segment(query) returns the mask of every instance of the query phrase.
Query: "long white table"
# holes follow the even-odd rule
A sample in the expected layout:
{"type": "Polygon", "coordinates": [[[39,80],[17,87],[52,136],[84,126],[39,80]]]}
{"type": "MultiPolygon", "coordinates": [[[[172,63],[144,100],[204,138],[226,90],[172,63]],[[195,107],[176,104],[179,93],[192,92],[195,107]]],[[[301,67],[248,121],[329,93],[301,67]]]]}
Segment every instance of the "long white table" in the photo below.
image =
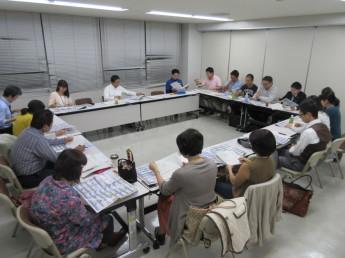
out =
{"type": "Polygon", "coordinates": [[[51,109],[55,114],[69,124],[73,125],[82,132],[87,132],[132,123],[141,122],[148,120],[178,114],[190,112],[199,110],[199,93],[192,91],[182,95],[166,94],[156,96],[138,97],[126,99],[122,100],[120,104],[115,104],[114,101],[97,103],[94,105],[84,105],[72,107],[56,108],[51,109]]]}

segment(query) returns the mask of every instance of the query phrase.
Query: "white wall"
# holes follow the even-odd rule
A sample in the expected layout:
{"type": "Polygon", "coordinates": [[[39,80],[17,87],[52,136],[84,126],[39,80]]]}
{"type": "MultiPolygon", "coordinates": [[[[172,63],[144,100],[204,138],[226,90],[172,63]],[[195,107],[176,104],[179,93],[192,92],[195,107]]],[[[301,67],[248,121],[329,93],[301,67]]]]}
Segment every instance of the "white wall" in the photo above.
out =
{"type": "Polygon", "coordinates": [[[194,84],[194,80],[200,78],[202,74],[201,71],[202,49],[202,34],[197,29],[197,25],[193,24],[182,24],[182,40],[181,47],[182,47],[181,54],[181,64],[182,70],[181,68],[182,78],[185,83],[189,83],[192,87],[194,84]]]}
{"type": "MultiPolygon", "coordinates": [[[[222,80],[224,84],[228,81],[229,73],[228,69],[229,63],[230,41],[230,32],[211,32],[209,33],[203,33],[202,38],[202,54],[203,52],[202,58],[201,69],[204,70],[210,66],[214,68],[216,73],[222,80]]],[[[201,71],[203,78],[204,76],[203,71],[201,71]]]]}
{"type": "MultiPolygon", "coordinates": [[[[345,99],[344,82],[343,76],[345,69],[345,26],[327,26],[323,27],[286,28],[276,29],[232,31],[202,32],[202,44],[210,46],[213,38],[223,42],[217,42],[211,53],[204,46],[202,53],[202,66],[212,65],[222,72],[227,69],[226,63],[229,63],[229,71],[235,69],[239,70],[241,79],[248,73],[253,73],[255,77],[255,82],[259,85],[262,75],[271,75],[279,89],[281,95],[288,91],[292,82],[297,81],[301,82],[308,96],[314,94],[319,95],[322,88],[329,86],[333,89],[340,100],[345,99]],[[227,61],[223,57],[228,55],[226,44],[230,45],[230,54],[227,61]]],[[[341,104],[343,114],[345,114],[344,105],[341,104]]],[[[342,128],[345,128],[345,119],[343,119],[342,128]]],[[[205,67],[201,67],[201,73],[205,67]]]]}

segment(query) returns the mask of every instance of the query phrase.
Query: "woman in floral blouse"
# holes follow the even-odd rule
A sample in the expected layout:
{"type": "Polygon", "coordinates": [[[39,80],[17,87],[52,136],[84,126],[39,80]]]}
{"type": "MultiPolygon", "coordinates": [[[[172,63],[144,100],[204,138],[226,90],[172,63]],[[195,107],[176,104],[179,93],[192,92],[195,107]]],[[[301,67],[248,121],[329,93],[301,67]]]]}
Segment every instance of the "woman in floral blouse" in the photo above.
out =
{"type": "Polygon", "coordinates": [[[113,233],[113,222],[111,216],[107,215],[97,215],[86,209],[80,197],[72,186],[79,182],[83,166],[87,163],[87,158],[82,152],[73,149],[69,149],[62,152],[58,158],[55,168],[55,174],[42,181],[37,190],[33,196],[30,210],[30,214],[36,223],[48,232],[62,254],[66,254],[74,251],[80,248],[89,248],[98,249],[104,244],[111,246],[115,246],[124,236],[126,231],[122,229],[119,233],[113,233]]]}

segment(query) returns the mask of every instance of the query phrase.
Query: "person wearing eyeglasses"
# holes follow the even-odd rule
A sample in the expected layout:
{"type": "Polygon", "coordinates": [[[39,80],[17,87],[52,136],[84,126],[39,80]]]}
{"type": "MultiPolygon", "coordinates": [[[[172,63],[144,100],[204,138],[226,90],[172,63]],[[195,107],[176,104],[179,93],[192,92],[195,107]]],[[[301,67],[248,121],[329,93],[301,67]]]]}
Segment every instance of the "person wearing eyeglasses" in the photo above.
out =
{"type": "Polygon", "coordinates": [[[325,124],[324,125],[318,117],[319,108],[313,99],[307,99],[300,104],[300,116],[303,122],[306,123],[306,129],[302,132],[300,137],[296,144],[291,146],[290,148],[279,151],[278,156],[278,166],[287,168],[296,171],[302,171],[307,162],[312,155],[316,152],[321,151],[326,149],[327,145],[331,140],[331,136],[330,131],[325,124]]]}

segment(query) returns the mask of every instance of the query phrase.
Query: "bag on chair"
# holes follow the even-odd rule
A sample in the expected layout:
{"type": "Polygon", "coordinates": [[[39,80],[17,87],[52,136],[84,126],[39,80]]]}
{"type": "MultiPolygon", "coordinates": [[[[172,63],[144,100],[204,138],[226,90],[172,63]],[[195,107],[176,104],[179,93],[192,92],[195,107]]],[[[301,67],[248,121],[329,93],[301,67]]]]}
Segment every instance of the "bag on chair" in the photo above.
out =
{"type": "Polygon", "coordinates": [[[283,200],[283,210],[296,215],[302,217],[306,216],[309,206],[310,200],[313,195],[313,191],[311,186],[312,182],[312,177],[308,175],[299,177],[291,182],[287,182],[283,181],[283,189],[284,193],[283,200]],[[308,178],[309,180],[307,187],[303,187],[295,183],[297,181],[302,178],[308,178]]]}

